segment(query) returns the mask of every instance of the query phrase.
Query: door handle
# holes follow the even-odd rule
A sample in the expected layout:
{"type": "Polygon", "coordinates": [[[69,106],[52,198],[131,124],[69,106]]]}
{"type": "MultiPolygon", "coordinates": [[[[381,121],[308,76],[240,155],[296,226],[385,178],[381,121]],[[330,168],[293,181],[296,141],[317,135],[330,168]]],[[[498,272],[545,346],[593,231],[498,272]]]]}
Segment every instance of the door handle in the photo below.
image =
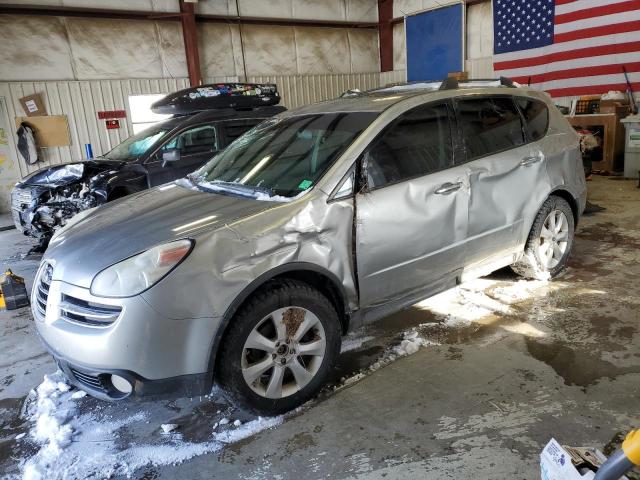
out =
{"type": "Polygon", "coordinates": [[[543,155],[539,154],[537,155],[525,157],[521,160],[520,165],[523,166],[528,166],[539,162],[543,160],[543,155]]]}
{"type": "Polygon", "coordinates": [[[442,194],[446,195],[454,192],[460,189],[462,185],[462,182],[459,182],[453,183],[448,182],[443,184],[437,189],[435,191],[436,194],[442,194]]]}

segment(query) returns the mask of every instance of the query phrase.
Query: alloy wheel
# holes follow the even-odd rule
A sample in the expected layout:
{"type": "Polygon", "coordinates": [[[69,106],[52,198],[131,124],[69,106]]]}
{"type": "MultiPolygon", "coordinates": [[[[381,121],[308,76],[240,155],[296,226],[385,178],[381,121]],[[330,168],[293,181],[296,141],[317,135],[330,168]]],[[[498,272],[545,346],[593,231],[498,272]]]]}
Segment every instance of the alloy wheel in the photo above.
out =
{"type": "Polygon", "coordinates": [[[252,329],[245,342],[242,353],[241,364],[243,378],[249,387],[257,394],[266,398],[277,399],[289,396],[301,390],[313,379],[322,364],[326,348],[326,336],[321,321],[314,313],[304,308],[292,306],[278,309],[266,316],[252,329]]]}
{"type": "Polygon", "coordinates": [[[546,269],[550,270],[554,268],[559,264],[565,253],[568,247],[569,237],[569,223],[565,213],[557,209],[553,209],[547,216],[543,224],[539,239],[538,254],[541,262],[546,269]]]}

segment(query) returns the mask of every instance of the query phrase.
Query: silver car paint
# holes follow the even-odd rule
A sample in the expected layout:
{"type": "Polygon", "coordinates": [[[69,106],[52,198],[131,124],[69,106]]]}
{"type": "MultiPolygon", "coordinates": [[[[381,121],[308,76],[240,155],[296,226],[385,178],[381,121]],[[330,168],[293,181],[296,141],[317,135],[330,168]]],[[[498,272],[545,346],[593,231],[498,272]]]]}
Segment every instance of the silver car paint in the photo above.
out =
{"type": "MultiPolygon", "coordinates": [[[[367,145],[392,120],[405,111],[426,102],[466,94],[497,94],[495,88],[355,97],[327,102],[285,112],[281,117],[311,113],[342,111],[380,111],[380,115],[333,165],[315,187],[301,197],[288,203],[254,201],[192,190],[177,184],[164,185],[107,205],[72,226],[52,242],[42,261],[54,263],[52,290],[46,316],[36,322],[39,333],[56,354],[70,362],[98,369],[128,369],[150,380],[211,371],[217,341],[238,302],[263,281],[284,270],[315,269],[334,279],[344,298],[345,309],[356,318],[358,312],[374,306],[390,309],[438,290],[459,278],[462,272],[489,265],[492,269],[508,264],[521,253],[530,226],[541,203],[555,189],[570,192],[584,208],[586,192],[576,137],[568,123],[551,107],[550,132],[538,145],[526,145],[518,157],[538,148],[545,154],[544,169],[502,165],[510,152],[484,160],[480,166],[472,162],[409,182],[340,200],[331,197],[367,145]],[[195,239],[194,251],[164,279],[138,296],[122,299],[96,298],[88,291],[93,277],[105,268],[155,245],[179,238],[195,239]],[[121,317],[109,327],[93,327],[71,324],[57,317],[56,292],[67,291],[84,300],[123,306],[121,317]],[[467,230],[484,233],[494,225],[507,232],[489,240],[492,248],[476,258],[477,265],[465,262],[470,246],[467,230]],[[436,197],[431,190],[452,179],[464,183],[458,193],[436,197]],[[519,172],[519,183],[503,182],[499,196],[493,188],[482,188],[482,181],[489,186],[509,176],[512,170],[519,172]],[[534,194],[529,201],[515,201],[524,187],[534,194]],[[464,212],[466,200],[477,210],[472,219],[464,212]],[[406,281],[406,285],[391,291],[390,286],[406,281]],[[507,246],[497,243],[506,238],[507,246]]],[[[499,94],[530,95],[551,102],[544,95],[525,89],[499,89],[499,94]]]]}
{"type": "Polygon", "coordinates": [[[415,292],[428,289],[442,280],[455,274],[464,265],[469,194],[468,175],[464,166],[460,166],[357,195],[357,259],[360,290],[360,306],[366,308],[382,305],[396,298],[409,296],[415,292]],[[436,190],[445,183],[463,182],[462,188],[449,194],[435,194],[436,190]]]}

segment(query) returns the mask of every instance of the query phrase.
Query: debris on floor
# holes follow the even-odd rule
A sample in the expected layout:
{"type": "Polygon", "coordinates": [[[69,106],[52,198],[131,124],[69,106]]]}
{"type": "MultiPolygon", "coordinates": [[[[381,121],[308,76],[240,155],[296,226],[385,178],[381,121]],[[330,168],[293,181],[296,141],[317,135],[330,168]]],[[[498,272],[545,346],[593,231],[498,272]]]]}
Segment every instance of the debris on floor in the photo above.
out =
{"type": "Polygon", "coordinates": [[[9,268],[1,278],[0,276],[0,308],[5,308],[9,310],[15,310],[29,305],[29,297],[26,288],[24,278],[14,274],[9,268]]]}

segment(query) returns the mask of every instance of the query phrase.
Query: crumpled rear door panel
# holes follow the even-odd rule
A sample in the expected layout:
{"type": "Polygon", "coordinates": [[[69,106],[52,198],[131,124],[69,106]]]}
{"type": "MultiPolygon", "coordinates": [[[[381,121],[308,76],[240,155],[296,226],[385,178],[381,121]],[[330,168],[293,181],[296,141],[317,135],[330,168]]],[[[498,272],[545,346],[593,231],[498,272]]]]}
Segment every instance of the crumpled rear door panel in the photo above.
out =
{"type": "Polygon", "coordinates": [[[528,234],[532,209],[536,210],[551,190],[545,165],[547,160],[536,142],[522,146],[475,160],[466,164],[469,170],[470,185],[469,224],[468,230],[469,240],[467,264],[470,265],[507,254],[520,245],[528,234]]]}

